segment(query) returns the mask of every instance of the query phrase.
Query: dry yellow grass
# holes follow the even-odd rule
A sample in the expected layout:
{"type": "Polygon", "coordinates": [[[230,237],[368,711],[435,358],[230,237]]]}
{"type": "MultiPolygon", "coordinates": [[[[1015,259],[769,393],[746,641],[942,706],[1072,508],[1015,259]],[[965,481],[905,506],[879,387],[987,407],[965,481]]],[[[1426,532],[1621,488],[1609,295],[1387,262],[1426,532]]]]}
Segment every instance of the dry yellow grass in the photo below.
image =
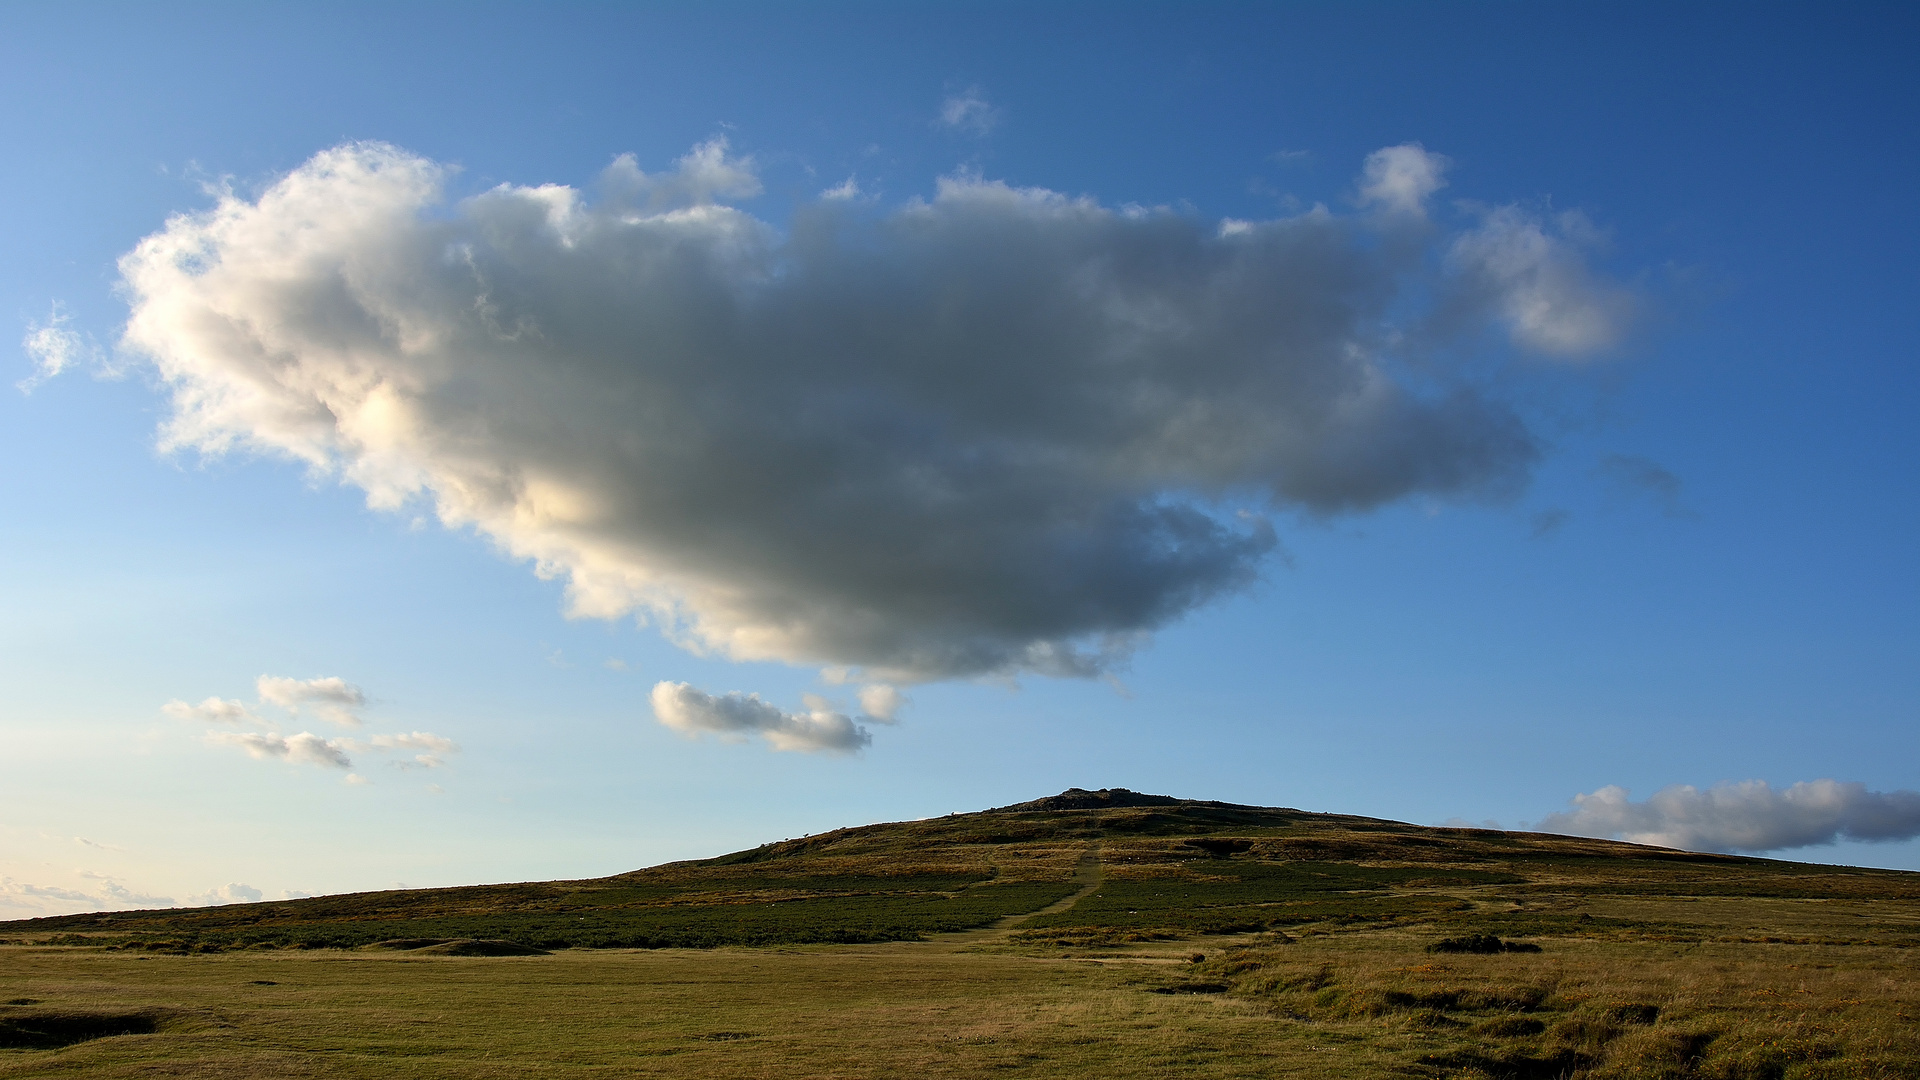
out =
{"type": "MultiPolygon", "coordinates": [[[[1544,940],[1541,954],[1435,955],[1422,951],[1429,938],[1405,929],[1335,929],[1193,940],[1079,951],[1021,946],[989,932],[919,943],[718,950],[573,950],[537,957],[467,958],[328,951],[257,951],[146,957],[94,948],[0,948],[0,999],[39,999],[15,1012],[165,1010],[159,1032],[91,1040],[61,1049],[0,1051],[0,1077],[876,1077],[1372,1077],[1388,1075],[1488,1077],[1697,1077],[1721,1080],[1920,1076],[1920,976],[1911,947],[1697,940],[1681,942],[1631,932],[1544,940]]],[[[1800,936],[1831,937],[1840,929],[1912,918],[1908,904],[1715,899],[1705,910],[1715,922],[1750,927],[1791,920],[1800,936]]],[[[1638,921],[1697,904],[1615,898],[1595,903],[1638,921]]]]}

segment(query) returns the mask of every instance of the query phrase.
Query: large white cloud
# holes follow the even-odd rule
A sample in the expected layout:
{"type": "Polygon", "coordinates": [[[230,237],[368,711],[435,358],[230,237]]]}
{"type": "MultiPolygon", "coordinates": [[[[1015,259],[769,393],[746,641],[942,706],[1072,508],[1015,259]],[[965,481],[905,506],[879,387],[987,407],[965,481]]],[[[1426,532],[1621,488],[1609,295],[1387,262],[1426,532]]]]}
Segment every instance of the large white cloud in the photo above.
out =
{"type": "MultiPolygon", "coordinates": [[[[1449,295],[1446,326],[1466,325],[1461,311],[1508,327],[1518,345],[1558,354],[1598,347],[1615,337],[1609,308],[1568,241],[1516,208],[1499,212],[1450,249],[1423,213],[1307,214],[1272,221],[1219,223],[965,177],[942,180],[935,195],[885,212],[834,199],[804,207],[784,233],[725,202],[759,190],[750,165],[714,141],[656,176],[623,157],[605,174],[597,200],[567,186],[503,187],[449,203],[443,167],[387,145],[358,143],[325,151],[253,199],[228,194],[207,212],[176,216],[121,261],[132,312],[123,344],[153,361],[173,395],[165,446],[283,453],[363,487],[378,508],[427,498],[448,527],[472,527],[567,585],[571,612],[586,616],[651,615],[679,642],[720,655],[855,668],[851,677],[897,682],[988,674],[1096,675],[1121,659],[1154,628],[1254,580],[1274,541],[1270,509],[1361,510],[1408,495],[1477,496],[1514,491],[1538,454],[1535,438],[1498,396],[1403,343],[1432,341],[1425,298],[1449,295]]],[[[1439,185],[1444,159],[1408,145],[1371,158],[1363,188],[1380,207],[1411,212],[1439,185]]]]}
{"type": "Polygon", "coordinates": [[[1873,792],[1861,783],[1820,779],[1777,790],[1760,780],[1718,784],[1705,790],[1685,785],[1666,787],[1642,802],[1633,802],[1627,789],[1612,785],[1572,799],[1574,810],[1551,815],[1534,826],[1542,831],[1611,838],[1689,850],[1740,852],[1762,852],[1833,843],[1838,840],[1895,841],[1920,837],[1920,791],[1873,792]]]}

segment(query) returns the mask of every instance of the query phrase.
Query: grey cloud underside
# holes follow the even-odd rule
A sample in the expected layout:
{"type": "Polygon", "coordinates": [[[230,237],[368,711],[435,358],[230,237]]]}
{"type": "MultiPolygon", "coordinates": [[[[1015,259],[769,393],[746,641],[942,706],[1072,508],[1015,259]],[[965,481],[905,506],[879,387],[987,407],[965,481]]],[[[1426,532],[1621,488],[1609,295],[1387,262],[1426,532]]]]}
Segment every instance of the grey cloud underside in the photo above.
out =
{"type": "Polygon", "coordinates": [[[1606,837],[1691,850],[1761,852],[1830,844],[1842,839],[1873,842],[1910,840],[1920,835],[1920,791],[1874,792],[1861,783],[1819,779],[1776,789],[1761,780],[1719,784],[1703,790],[1687,785],[1668,786],[1641,802],[1633,802],[1628,791],[1615,785],[1574,797],[1572,811],[1551,815],[1534,826],[1543,831],[1606,837]]]}
{"type": "Polygon", "coordinates": [[[751,190],[750,171],[709,143],[664,177],[617,164],[596,204],[568,188],[502,188],[448,206],[436,164],[364,143],[326,152],[261,196],[174,219],[121,263],[134,305],[125,344],[154,360],[175,395],[167,445],[283,452],[345,476],[385,507],[424,493],[449,525],[473,527],[568,583],[573,611],[591,616],[649,613],[685,644],[739,658],[854,666],[896,681],[1018,671],[1092,675],[1126,654],[1146,633],[1254,580],[1275,541],[1265,510],[1358,511],[1412,494],[1499,494],[1520,486],[1539,450],[1520,418],[1497,398],[1427,365],[1416,380],[1391,360],[1397,314],[1433,287],[1427,222],[1314,214],[1224,228],[1172,212],[1124,213],[1054,194],[965,179],[944,181],[936,197],[880,216],[828,201],[803,210],[784,235],[739,210],[707,201],[713,189],[751,190]]]}

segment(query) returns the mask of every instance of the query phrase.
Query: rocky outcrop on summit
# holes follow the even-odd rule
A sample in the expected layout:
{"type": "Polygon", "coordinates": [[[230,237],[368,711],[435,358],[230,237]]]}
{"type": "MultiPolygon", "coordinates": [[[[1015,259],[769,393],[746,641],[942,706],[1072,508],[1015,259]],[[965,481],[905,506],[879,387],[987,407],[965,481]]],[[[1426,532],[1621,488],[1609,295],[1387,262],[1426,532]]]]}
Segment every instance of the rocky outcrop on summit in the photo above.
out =
{"type": "Polygon", "coordinates": [[[1189,800],[1169,796],[1138,793],[1124,788],[1111,788],[1094,791],[1073,787],[1057,795],[992,809],[989,813],[1012,812],[1045,812],[1069,810],[1094,810],[1133,807],[1172,806],[1199,806],[1238,809],[1259,809],[1225,802],[1189,800]]]}

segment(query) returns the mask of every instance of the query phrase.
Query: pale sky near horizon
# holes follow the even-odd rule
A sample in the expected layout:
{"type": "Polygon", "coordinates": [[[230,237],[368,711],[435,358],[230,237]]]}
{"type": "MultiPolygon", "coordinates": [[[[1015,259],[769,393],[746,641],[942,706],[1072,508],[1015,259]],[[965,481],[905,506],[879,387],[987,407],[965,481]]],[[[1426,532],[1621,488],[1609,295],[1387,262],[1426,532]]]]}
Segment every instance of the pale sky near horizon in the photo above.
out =
{"type": "Polygon", "coordinates": [[[1920,869],[1920,432],[1915,13],[1905,5],[1470,4],[1124,5],[13,5],[0,14],[0,286],[15,342],[0,403],[0,750],[0,916],[604,874],[847,825],[989,808],[1082,785],[1393,818],[1553,829],[1796,859],[1920,869]]]}

